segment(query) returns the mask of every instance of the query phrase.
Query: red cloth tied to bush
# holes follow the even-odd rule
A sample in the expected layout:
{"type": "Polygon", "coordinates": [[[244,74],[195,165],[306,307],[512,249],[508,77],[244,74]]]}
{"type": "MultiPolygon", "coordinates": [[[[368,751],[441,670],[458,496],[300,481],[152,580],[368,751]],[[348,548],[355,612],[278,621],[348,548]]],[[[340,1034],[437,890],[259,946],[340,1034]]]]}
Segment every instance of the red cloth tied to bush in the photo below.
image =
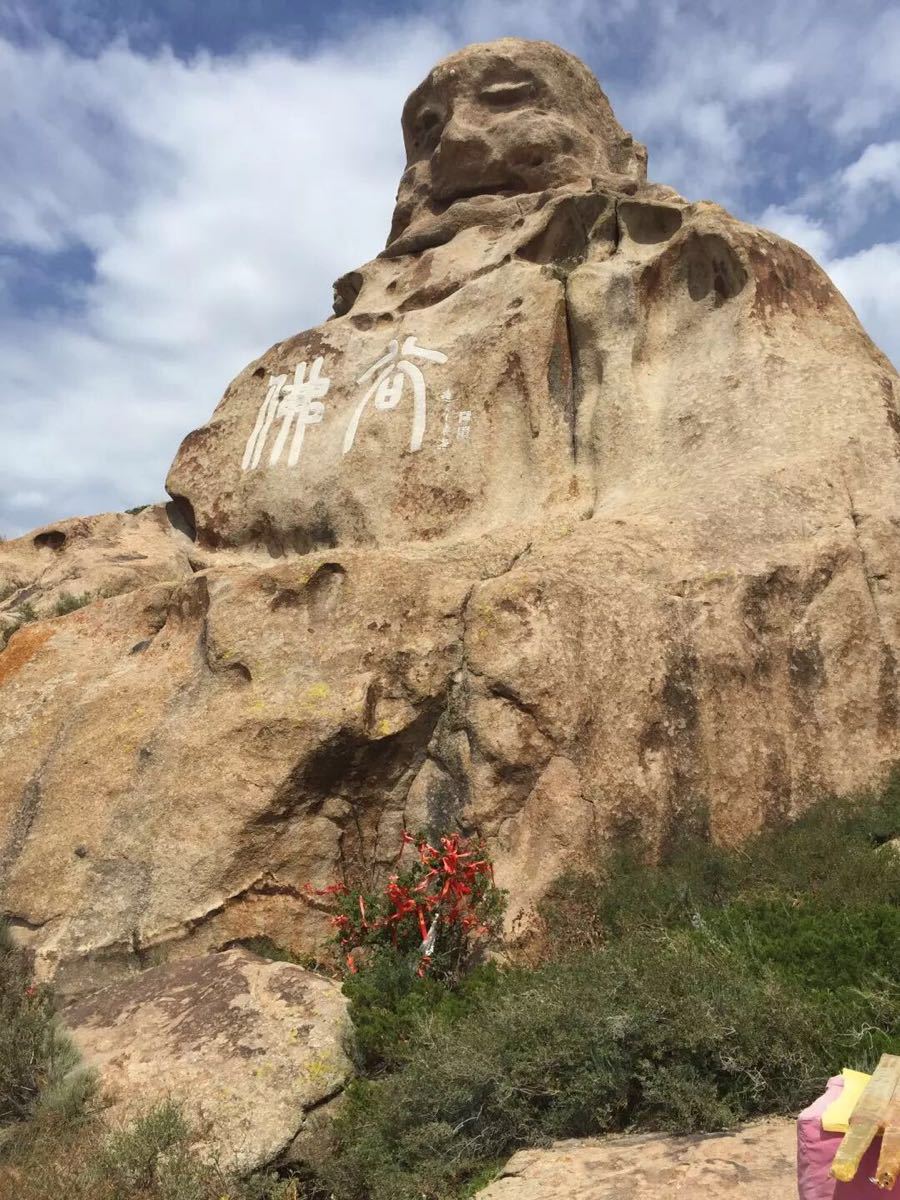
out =
{"type": "Polygon", "coordinates": [[[415,849],[415,858],[410,866],[391,874],[380,892],[366,894],[339,881],[318,890],[307,883],[305,890],[310,897],[326,898],[340,907],[331,919],[349,970],[355,974],[357,965],[352,953],[356,948],[388,943],[401,950],[418,951],[417,974],[424,975],[435,959],[435,946],[453,941],[458,951],[461,945],[493,933],[492,915],[499,910],[492,865],[486,855],[484,842],[455,833],[440,838],[439,848],[404,831],[396,862],[399,867],[407,847],[415,849]]]}

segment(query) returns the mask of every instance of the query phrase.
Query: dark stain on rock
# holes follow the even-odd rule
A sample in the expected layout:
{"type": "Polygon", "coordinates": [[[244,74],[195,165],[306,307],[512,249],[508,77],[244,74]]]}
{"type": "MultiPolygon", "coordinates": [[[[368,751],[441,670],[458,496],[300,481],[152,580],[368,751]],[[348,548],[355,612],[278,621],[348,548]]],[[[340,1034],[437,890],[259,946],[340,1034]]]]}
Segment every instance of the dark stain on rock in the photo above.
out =
{"type": "Polygon", "coordinates": [[[812,642],[801,645],[792,645],[789,650],[788,667],[790,680],[792,684],[804,689],[820,687],[824,681],[825,675],[825,667],[824,658],[817,642],[812,642]]]}
{"type": "MultiPolygon", "coordinates": [[[[305,1018],[312,1019],[316,1012],[310,997],[315,986],[322,986],[325,982],[318,979],[314,980],[299,966],[288,964],[284,966],[279,966],[272,970],[267,980],[267,990],[292,1008],[297,1019],[301,1021],[305,1018]]],[[[307,1034],[313,1030],[312,1023],[301,1023],[296,1028],[297,1034],[307,1034]]]]}
{"type": "Polygon", "coordinates": [[[428,820],[427,835],[431,838],[436,838],[449,830],[459,828],[460,819],[466,800],[466,793],[459,783],[443,771],[432,778],[426,794],[426,808],[428,820]]]}
{"type": "Polygon", "coordinates": [[[617,213],[620,223],[631,240],[639,244],[655,244],[670,240],[681,228],[683,221],[682,214],[679,209],[667,205],[629,200],[620,200],[617,207],[617,213]]]}
{"type": "Polygon", "coordinates": [[[223,663],[224,670],[240,683],[250,683],[252,680],[252,675],[250,669],[242,662],[238,661],[223,663]]]}
{"type": "Polygon", "coordinates": [[[224,1039],[236,1052],[253,1029],[255,1020],[252,1010],[237,1004],[238,1000],[251,993],[242,965],[249,956],[238,951],[191,958],[145,970],[133,978],[111,985],[71,1005],[65,1012],[66,1023],[74,1028],[87,1027],[119,1026],[127,1019],[139,1020],[140,1009],[151,1005],[164,1013],[168,1024],[167,1039],[174,1047],[190,1052],[216,1039],[224,1039]]]}
{"type": "Polygon", "coordinates": [[[889,645],[883,644],[881,650],[881,661],[879,673],[878,700],[878,730],[881,735],[890,738],[895,737],[899,719],[897,693],[897,663],[894,651],[889,645]]]}
{"type": "Polygon", "coordinates": [[[712,295],[714,306],[718,307],[738,294],[746,285],[747,273],[735,251],[723,237],[715,234],[692,234],[684,241],[683,263],[689,296],[698,302],[712,295]]]}
{"type": "Polygon", "coordinates": [[[269,606],[273,612],[283,608],[306,608],[311,622],[315,623],[331,614],[337,606],[346,575],[346,569],[338,563],[327,562],[320,565],[306,581],[295,587],[288,585],[278,587],[269,606]]]}
{"type": "Polygon", "coordinates": [[[289,529],[281,528],[267,512],[259,514],[240,541],[263,546],[271,558],[283,558],[290,554],[301,556],[325,549],[334,549],[338,543],[337,531],[325,505],[320,501],[316,501],[306,521],[289,529]]]}
{"type": "Polygon", "coordinates": [[[689,648],[684,648],[673,655],[661,692],[661,697],[668,719],[679,733],[692,733],[696,730],[699,720],[699,710],[696,692],[696,677],[698,669],[698,661],[693,650],[689,648]]]}
{"type": "Polygon", "coordinates": [[[682,644],[673,648],[659,694],[658,714],[647,723],[639,738],[638,747],[641,758],[645,763],[648,754],[662,754],[669,774],[668,811],[660,845],[660,854],[665,858],[686,835],[706,836],[709,824],[708,807],[697,792],[695,780],[699,716],[699,704],[697,695],[699,664],[695,651],[690,645],[682,644]]]}
{"type": "Polygon", "coordinates": [[[900,416],[894,396],[894,390],[892,380],[886,376],[881,376],[880,381],[886,418],[893,437],[893,447],[895,456],[900,458],[900,416]]]}
{"type": "Polygon", "coordinates": [[[614,242],[616,234],[615,206],[612,197],[600,193],[592,192],[575,196],[566,196],[548,208],[546,221],[538,233],[518,249],[517,257],[536,264],[573,266],[585,260],[591,243],[599,241],[614,242]]]}
{"type": "Polygon", "coordinates": [[[781,603],[795,590],[796,580],[787,567],[777,567],[771,571],[749,579],[741,599],[741,612],[745,623],[753,634],[758,638],[772,631],[781,615],[781,603]]]}
{"type": "Polygon", "coordinates": [[[690,298],[696,302],[712,299],[713,306],[717,308],[740,293],[747,283],[747,272],[736,251],[723,236],[688,231],[684,236],[680,236],[657,258],[644,269],[638,281],[638,292],[644,307],[650,307],[681,287],[685,288],[690,298]]]}
{"type": "Polygon", "coordinates": [[[570,440],[574,451],[575,441],[576,403],[570,333],[565,300],[563,298],[558,305],[555,314],[553,335],[547,371],[548,394],[551,400],[563,414],[568,427],[570,440]]]}
{"type": "Polygon", "coordinates": [[[462,280],[453,280],[440,283],[434,283],[418,289],[411,293],[400,305],[398,311],[403,313],[437,305],[459,291],[462,286],[462,280]]]}
{"type": "Polygon", "coordinates": [[[257,825],[274,825],[293,819],[299,811],[317,811],[326,798],[341,797],[364,806],[381,806],[385,796],[413,765],[424,760],[425,752],[443,708],[443,700],[439,697],[429,701],[408,725],[393,734],[373,739],[357,729],[342,729],[318,745],[288,776],[276,790],[271,803],[253,822],[257,825]]]}
{"type": "Polygon", "coordinates": [[[755,292],[750,314],[764,322],[777,311],[787,309],[799,314],[811,311],[823,312],[841,300],[837,291],[811,257],[797,247],[785,242],[767,242],[751,238],[746,248],[755,287],[755,292]]]}
{"type": "Polygon", "coordinates": [[[303,331],[272,348],[265,357],[273,356],[277,353],[277,360],[281,368],[277,370],[268,365],[268,370],[273,374],[282,373],[286,370],[293,372],[295,363],[304,358],[308,363],[317,357],[327,355],[336,349],[325,331],[321,328],[314,328],[303,331]]]}
{"type": "Polygon", "coordinates": [[[761,765],[763,776],[763,794],[766,799],[765,811],[763,820],[764,826],[770,828],[783,826],[791,814],[792,785],[790,764],[782,739],[773,733],[770,743],[766,748],[764,761],[761,765]]]}
{"type": "Polygon", "coordinates": [[[349,320],[354,327],[363,331],[368,331],[380,325],[392,324],[394,320],[394,316],[391,312],[381,311],[356,314],[350,316],[349,320]]]}

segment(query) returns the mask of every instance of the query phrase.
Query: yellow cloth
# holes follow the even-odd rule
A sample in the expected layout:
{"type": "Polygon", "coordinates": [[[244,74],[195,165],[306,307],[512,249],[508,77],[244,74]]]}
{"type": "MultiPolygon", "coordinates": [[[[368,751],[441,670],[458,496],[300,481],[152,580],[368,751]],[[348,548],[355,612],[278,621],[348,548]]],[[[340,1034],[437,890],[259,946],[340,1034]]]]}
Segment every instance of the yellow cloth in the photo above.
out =
{"type": "Polygon", "coordinates": [[[841,1096],[830,1104],[821,1117],[822,1129],[827,1132],[838,1133],[846,1133],[849,1128],[849,1121],[858,1100],[870,1079],[871,1075],[845,1068],[841,1072],[844,1084],[841,1096]]]}

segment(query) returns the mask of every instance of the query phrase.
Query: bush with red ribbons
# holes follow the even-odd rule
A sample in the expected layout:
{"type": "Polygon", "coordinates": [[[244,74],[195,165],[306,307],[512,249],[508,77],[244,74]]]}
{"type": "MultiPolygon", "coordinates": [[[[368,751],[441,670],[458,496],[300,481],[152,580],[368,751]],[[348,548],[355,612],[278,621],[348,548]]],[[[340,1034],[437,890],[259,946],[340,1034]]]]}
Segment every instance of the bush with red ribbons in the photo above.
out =
{"type": "Polygon", "coordinates": [[[454,833],[440,838],[438,846],[404,832],[394,871],[381,891],[365,892],[338,881],[320,889],[305,885],[310,898],[329,901],[337,909],[331,919],[349,973],[355,974],[372,948],[389,946],[412,961],[420,979],[430,972],[445,976],[456,974],[471,957],[477,946],[495,934],[503,911],[503,893],[495,886],[493,870],[483,841],[454,833]]]}

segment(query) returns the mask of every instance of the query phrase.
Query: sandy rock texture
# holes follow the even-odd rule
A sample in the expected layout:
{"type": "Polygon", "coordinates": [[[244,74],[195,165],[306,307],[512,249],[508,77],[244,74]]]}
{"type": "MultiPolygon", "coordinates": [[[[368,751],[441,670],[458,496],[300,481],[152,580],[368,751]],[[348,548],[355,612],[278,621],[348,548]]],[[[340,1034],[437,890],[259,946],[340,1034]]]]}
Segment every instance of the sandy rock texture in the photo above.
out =
{"type": "Polygon", "coordinates": [[[287,962],[270,962],[238,949],[148,969],[70,1006],[62,1016],[87,1066],[97,1071],[112,1121],[125,1121],[166,1099],[177,1100],[199,1133],[198,1151],[225,1166],[249,1171],[281,1159],[342,1090],[352,1071],[344,1048],[350,1025],[339,985],[287,962]]]}
{"type": "Polygon", "coordinates": [[[771,1121],[747,1126],[730,1134],[675,1137],[660,1135],[619,1136],[600,1139],[580,1139],[561,1142],[548,1149],[520,1151],[506,1165],[499,1179],[478,1194],[483,1200],[652,1200],[727,1200],[796,1200],[796,1126],[791,1121],[771,1121]]]}
{"type": "Polygon", "coordinates": [[[45,973],[75,992],[116,977],[150,949],[176,959],[263,933],[302,951],[328,936],[322,914],[303,896],[302,883],[387,872],[404,828],[480,830],[491,844],[515,929],[527,930],[531,906],[561,870],[595,862],[622,833],[637,834],[654,853],[689,826],[729,843],[802,810],[819,796],[878,783],[898,756],[900,380],[826,276],[796,245],[646,180],[644,151],[620,126],[587,68],[554,46],[507,40],[468,48],[439,64],[409,98],[402,118],[408,161],[386,250],[336,282],[334,317],[269,349],[230,384],[209,422],[186,437],[168,475],[170,540],[181,537],[170,567],[124,594],[20,628],[0,658],[0,902],[45,973]]]}
{"type": "Polygon", "coordinates": [[[36,530],[20,538],[0,542],[0,644],[5,630],[20,626],[23,616],[53,617],[68,600],[89,601],[111,597],[155,582],[190,576],[189,555],[194,546],[183,530],[179,512],[173,504],[146,506],[131,513],[109,513],[83,518],[70,518],[36,530]]]}

